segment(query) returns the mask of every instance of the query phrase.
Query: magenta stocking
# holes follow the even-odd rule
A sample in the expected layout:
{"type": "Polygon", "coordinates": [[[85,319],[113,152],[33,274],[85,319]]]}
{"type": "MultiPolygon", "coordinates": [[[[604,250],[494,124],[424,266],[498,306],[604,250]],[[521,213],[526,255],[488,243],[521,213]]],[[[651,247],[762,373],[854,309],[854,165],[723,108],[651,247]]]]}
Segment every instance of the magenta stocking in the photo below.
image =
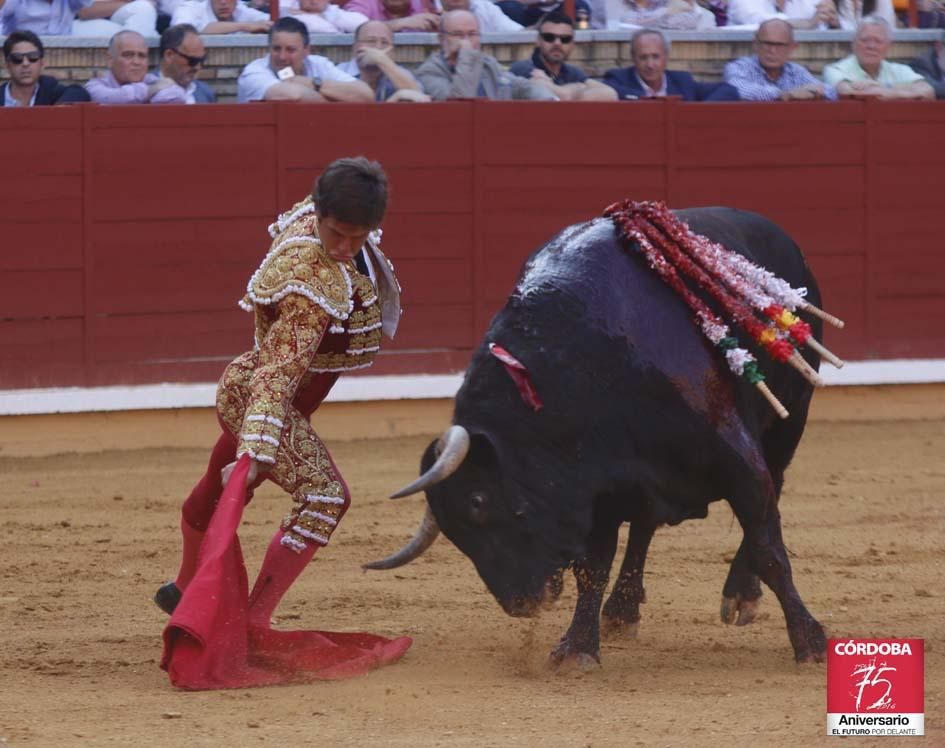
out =
{"type": "Polygon", "coordinates": [[[303,551],[297,552],[280,544],[284,534],[280,529],[274,537],[269,546],[260,571],[249,598],[249,626],[270,628],[273,613],[284,595],[314,555],[318,546],[312,543],[307,543],[303,551]]]}
{"type": "Polygon", "coordinates": [[[181,523],[181,528],[183,544],[181,565],[175,583],[181,593],[187,587],[196,572],[198,555],[205,533],[195,529],[188,524],[182,516],[181,523]]]}

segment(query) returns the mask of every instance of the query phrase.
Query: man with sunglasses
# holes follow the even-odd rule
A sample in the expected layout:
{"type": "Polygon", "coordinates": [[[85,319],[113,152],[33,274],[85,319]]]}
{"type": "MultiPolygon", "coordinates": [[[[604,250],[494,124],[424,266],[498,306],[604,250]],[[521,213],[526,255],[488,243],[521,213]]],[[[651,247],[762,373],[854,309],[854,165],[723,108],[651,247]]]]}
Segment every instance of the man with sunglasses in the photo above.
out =
{"type": "Polygon", "coordinates": [[[825,99],[836,100],[837,96],[835,89],[820,82],[803,66],[787,61],[798,44],[794,41],[793,26],[785,19],[773,18],[760,24],[756,33],[754,43],[755,54],[729,62],[724,69],[724,80],[738,90],[741,100],[753,101],[800,100],[825,99]]]}
{"type": "Polygon", "coordinates": [[[161,34],[159,46],[160,63],[158,80],[153,84],[159,89],[150,99],[150,103],[167,104],[193,104],[214,103],[216,96],[212,89],[205,83],[195,78],[206,62],[205,47],[195,27],[188,24],[179,24],[168,28],[161,34]]]}
{"type": "Polygon", "coordinates": [[[530,59],[518,61],[510,67],[509,72],[547,87],[560,100],[585,100],[611,101],[616,99],[616,94],[612,88],[589,78],[579,67],[566,63],[574,49],[574,21],[562,11],[551,11],[539,21],[536,47],[530,59]]]}
{"type": "Polygon", "coordinates": [[[0,86],[0,106],[9,107],[27,107],[89,101],[89,95],[80,85],[63,85],[53,77],[41,75],[44,65],[44,47],[39,37],[33,31],[12,31],[3,43],[3,57],[11,78],[0,86]]]}
{"type": "Polygon", "coordinates": [[[478,21],[472,13],[462,10],[445,12],[441,17],[439,34],[441,50],[432,54],[417,70],[416,75],[426,92],[435,101],[462,98],[483,98],[503,100],[557,100],[556,96],[544,86],[511,74],[502,68],[494,57],[482,53],[480,47],[480,29],[478,21]]]}

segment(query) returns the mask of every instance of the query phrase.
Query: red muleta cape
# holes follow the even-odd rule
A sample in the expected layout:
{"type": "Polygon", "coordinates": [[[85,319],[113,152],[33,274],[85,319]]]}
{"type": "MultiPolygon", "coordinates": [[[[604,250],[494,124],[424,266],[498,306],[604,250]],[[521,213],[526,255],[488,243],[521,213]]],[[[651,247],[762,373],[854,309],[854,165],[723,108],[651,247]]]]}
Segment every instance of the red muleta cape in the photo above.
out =
{"type": "Polygon", "coordinates": [[[352,677],[398,660],[412,644],[412,638],[402,637],[392,640],[370,634],[311,631],[284,632],[247,626],[248,580],[237,532],[246,501],[246,479],[249,469],[249,457],[245,454],[237,464],[216,508],[200,550],[197,572],[185,591],[163,634],[164,646],[161,667],[168,672],[172,684],[180,688],[198,690],[234,688],[352,677]]]}

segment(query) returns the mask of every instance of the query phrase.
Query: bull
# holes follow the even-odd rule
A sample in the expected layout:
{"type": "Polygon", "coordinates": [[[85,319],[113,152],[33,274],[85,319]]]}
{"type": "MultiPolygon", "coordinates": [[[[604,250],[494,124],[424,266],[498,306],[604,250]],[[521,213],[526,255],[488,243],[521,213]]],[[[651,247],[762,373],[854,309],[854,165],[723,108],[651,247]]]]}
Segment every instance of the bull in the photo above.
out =
{"type": "MultiPolygon", "coordinates": [[[[417,558],[441,532],[469,558],[501,607],[511,616],[530,616],[560,593],[563,570],[571,568],[577,583],[577,601],[571,624],[549,656],[553,665],[600,663],[600,635],[635,630],[644,598],[643,571],[649,544],[658,527],[707,516],[709,503],[725,498],[744,532],[723,588],[721,613],[725,623],[749,623],[754,616],[764,581],[780,602],[797,662],[822,661],[826,648],[825,631],[806,608],[795,586],[782,534],[778,503],[786,471],[804,430],[813,387],[804,377],[751,348],[768,376],[767,384],[790,414],[779,419],[755,388],[734,376],[692,321],[690,311],[645,263],[607,217],[568,227],[529,257],[505,306],[499,311],[471,361],[455,401],[453,424],[421,457],[421,477],[394,496],[426,491],[427,509],[418,531],[402,550],[367,568],[394,568],[417,558]],[[488,346],[498,344],[522,362],[543,407],[532,408],[488,346]],[[620,525],[630,523],[629,541],[618,577],[602,610],[620,525]]],[[[806,287],[808,301],[820,306],[818,287],[799,248],[783,230],[762,216],[729,208],[697,208],[675,212],[691,229],[767,268],[796,288],[806,287]]],[[[820,357],[807,351],[807,361],[816,371],[820,357]]],[[[820,319],[809,320],[816,337],[821,335],[820,319]]]]}

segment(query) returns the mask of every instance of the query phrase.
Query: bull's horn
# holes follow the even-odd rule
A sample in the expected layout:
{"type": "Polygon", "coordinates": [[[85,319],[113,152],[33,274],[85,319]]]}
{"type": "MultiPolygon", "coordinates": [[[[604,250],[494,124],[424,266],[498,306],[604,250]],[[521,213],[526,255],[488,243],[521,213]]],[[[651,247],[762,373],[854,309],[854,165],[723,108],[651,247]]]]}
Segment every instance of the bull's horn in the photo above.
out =
{"type": "Polygon", "coordinates": [[[454,424],[440,438],[437,445],[439,453],[433,466],[416,480],[391,496],[392,499],[400,498],[413,494],[437,484],[456,471],[463,461],[469,449],[470,443],[470,436],[464,427],[454,424]]]}
{"type": "Polygon", "coordinates": [[[364,564],[361,568],[368,569],[383,570],[396,568],[404,565],[412,561],[424,553],[434,541],[440,532],[438,524],[428,505],[425,514],[421,523],[411,540],[399,551],[381,560],[364,564]]]}

